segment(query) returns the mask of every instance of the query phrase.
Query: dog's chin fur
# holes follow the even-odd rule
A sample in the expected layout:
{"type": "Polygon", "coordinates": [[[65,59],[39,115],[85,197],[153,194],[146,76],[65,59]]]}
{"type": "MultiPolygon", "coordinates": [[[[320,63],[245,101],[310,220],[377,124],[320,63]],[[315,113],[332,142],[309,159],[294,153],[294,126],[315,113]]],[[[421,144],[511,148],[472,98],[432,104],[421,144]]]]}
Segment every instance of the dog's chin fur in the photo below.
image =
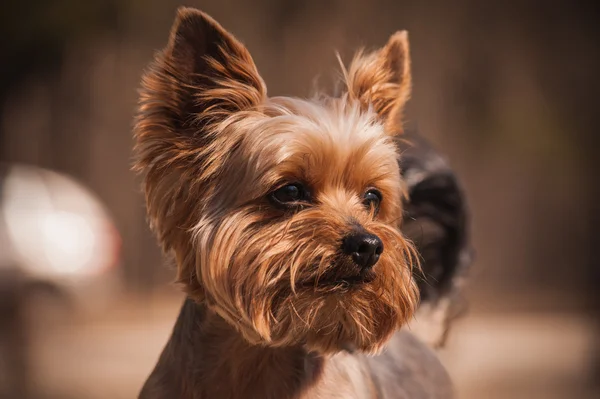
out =
{"type": "MultiPolygon", "coordinates": [[[[411,316],[416,300],[407,270],[402,268],[403,259],[388,258],[378,267],[387,272],[378,273],[373,281],[361,283],[348,283],[341,281],[317,281],[319,275],[318,266],[306,266],[314,272],[296,276],[296,280],[307,280],[306,284],[294,285],[290,265],[285,262],[287,255],[280,258],[273,263],[263,263],[259,271],[249,268],[253,273],[246,270],[246,264],[242,262],[231,264],[221,283],[218,279],[209,285],[205,284],[205,299],[210,307],[236,328],[250,343],[277,347],[303,345],[312,351],[323,353],[333,353],[349,347],[369,352],[376,352],[395,330],[411,316]],[[217,285],[227,285],[232,278],[238,283],[225,292],[221,289],[216,296],[211,295],[217,285]],[[273,278],[270,274],[281,275],[273,278]]],[[[250,253],[243,257],[261,255],[250,253]]],[[[257,253],[265,249],[256,247],[257,253]]]]}
{"type": "Polygon", "coordinates": [[[397,163],[398,155],[393,138],[402,132],[398,119],[410,92],[410,68],[406,33],[394,34],[386,46],[373,54],[358,54],[344,74],[347,89],[339,98],[299,99],[266,97],[266,88],[246,48],[206,14],[186,9],[180,11],[168,45],[145,74],[142,85],[140,110],[135,129],[137,169],[145,175],[145,193],[150,222],[165,250],[175,255],[178,271],[177,279],[194,301],[205,304],[235,328],[251,344],[276,347],[303,345],[310,350],[328,354],[349,348],[376,353],[397,329],[413,315],[418,296],[411,271],[417,260],[412,245],[399,233],[404,189],[397,163]],[[380,237],[385,250],[367,278],[363,278],[340,251],[343,238],[358,228],[380,237]],[[269,195],[285,183],[301,182],[310,192],[311,200],[292,211],[280,209],[269,200],[269,195]],[[383,195],[378,213],[363,204],[361,196],[373,187],[383,195]]]}

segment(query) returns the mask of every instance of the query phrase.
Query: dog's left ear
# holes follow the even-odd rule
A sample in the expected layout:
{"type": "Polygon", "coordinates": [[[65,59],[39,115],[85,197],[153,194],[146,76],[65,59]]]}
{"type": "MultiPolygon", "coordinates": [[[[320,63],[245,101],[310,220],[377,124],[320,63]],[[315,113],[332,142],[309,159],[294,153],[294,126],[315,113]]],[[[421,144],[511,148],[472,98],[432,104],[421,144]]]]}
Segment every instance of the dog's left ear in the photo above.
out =
{"type": "Polygon", "coordinates": [[[349,97],[359,101],[361,105],[365,109],[372,106],[383,122],[386,130],[390,134],[396,135],[402,133],[402,124],[400,120],[405,105],[411,95],[411,78],[409,44],[407,31],[399,31],[392,35],[384,47],[372,53],[365,55],[357,53],[346,73],[346,81],[349,97]]]}

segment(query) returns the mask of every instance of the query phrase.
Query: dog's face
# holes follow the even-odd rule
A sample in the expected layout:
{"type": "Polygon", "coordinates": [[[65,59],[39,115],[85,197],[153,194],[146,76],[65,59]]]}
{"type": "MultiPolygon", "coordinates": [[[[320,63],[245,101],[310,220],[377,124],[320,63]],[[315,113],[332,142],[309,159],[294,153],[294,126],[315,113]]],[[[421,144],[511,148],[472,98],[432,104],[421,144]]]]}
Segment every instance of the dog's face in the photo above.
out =
{"type": "Polygon", "coordinates": [[[398,118],[411,90],[407,34],[396,33],[383,49],[368,55],[358,55],[345,73],[347,92],[340,97],[310,101],[287,98],[267,98],[265,86],[246,48],[207,15],[195,10],[183,9],[179,12],[168,44],[144,77],[139,115],[135,129],[137,160],[136,167],[145,174],[146,199],[151,223],[165,249],[175,254],[179,280],[192,298],[205,303],[237,329],[251,343],[274,346],[305,345],[312,350],[328,354],[348,347],[374,353],[413,312],[418,299],[410,268],[416,260],[412,247],[399,232],[403,189],[393,137],[400,132],[398,118]]]}

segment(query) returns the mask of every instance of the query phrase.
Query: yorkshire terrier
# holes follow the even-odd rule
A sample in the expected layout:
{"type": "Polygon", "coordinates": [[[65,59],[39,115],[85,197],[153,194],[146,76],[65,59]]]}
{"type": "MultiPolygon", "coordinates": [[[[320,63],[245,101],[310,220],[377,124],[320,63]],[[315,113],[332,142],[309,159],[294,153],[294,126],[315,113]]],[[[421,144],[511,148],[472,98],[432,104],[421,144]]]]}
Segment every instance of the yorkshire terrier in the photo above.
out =
{"type": "Polygon", "coordinates": [[[188,295],[169,341],[140,395],[142,399],[170,398],[452,398],[452,386],[444,368],[428,347],[402,328],[412,317],[420,298],[413,274],[418,267],[418,256],[411,242],[400,232],[406,188],[398,166],[399,152],[396,141],[403,133],[400,117],[412,90],[407,32],[394,33],[383,48],[368,54],[359,52],[343,72],[345,91],[339,96],[307,100],[285,97],[267,97],[266,87],[247,49],[211,17],[195,9],[180,8],[167,45],[143,76],[138,119],[135,126],[136,169],[143,174],[149,221],[165,252],[173,254],[177,267],[177,280],[188,295]]]}

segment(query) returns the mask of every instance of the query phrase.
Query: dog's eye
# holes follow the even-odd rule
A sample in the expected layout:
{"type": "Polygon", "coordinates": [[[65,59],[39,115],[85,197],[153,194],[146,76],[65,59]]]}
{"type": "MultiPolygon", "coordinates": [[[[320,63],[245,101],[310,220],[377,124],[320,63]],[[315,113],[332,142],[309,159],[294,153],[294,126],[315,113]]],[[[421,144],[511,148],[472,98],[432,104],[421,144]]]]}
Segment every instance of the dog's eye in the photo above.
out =
{"type": "Polygon", "coordinates": [[[376,211],[374,212],[377,213],[379,209],[382,199],[382,195],[378,190],[374,189],[369,189],[371,190],[366,191],[363,197],[363,202],[367,207],[372,208],[376,211]]]}
{"type": "Polygon", "coordinates": [[[281,187],[273,192],[272,191],[271,197],[273,201],[277,204],[282,205],[290,205],[297,202],[303,201],[307,199],[307,193],[305,189],[301,184],[297,183],[293,183],[281,187]]]}

